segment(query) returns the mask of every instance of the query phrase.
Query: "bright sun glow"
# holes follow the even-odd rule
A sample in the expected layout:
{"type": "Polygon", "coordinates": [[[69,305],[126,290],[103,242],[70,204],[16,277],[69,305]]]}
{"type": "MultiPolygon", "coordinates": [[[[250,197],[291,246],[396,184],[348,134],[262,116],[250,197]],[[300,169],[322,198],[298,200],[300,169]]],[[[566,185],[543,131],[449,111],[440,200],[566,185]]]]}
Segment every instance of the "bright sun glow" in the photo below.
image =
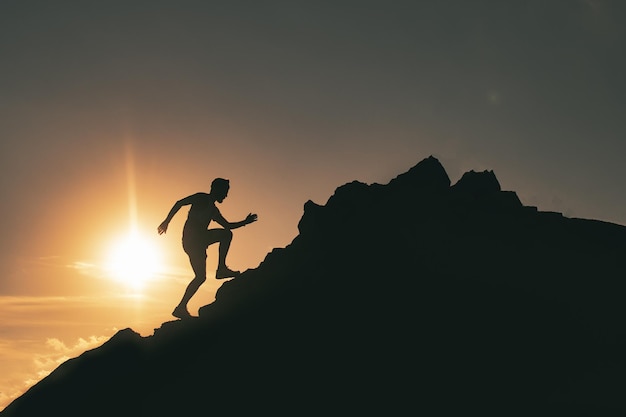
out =
{"type": "Polygon", "coordinates": [[[162,266],[160,252],[157,246],[149,239],[143,237],[136,232],[134,232],[119,240],[114,242],[111,246],[108,256],[107,263],[107,270],[111,278],[125,284],[133,289],[138,290],[142,288],[146,282],[154,278],[158,272],[162,271],[162,266]]]}

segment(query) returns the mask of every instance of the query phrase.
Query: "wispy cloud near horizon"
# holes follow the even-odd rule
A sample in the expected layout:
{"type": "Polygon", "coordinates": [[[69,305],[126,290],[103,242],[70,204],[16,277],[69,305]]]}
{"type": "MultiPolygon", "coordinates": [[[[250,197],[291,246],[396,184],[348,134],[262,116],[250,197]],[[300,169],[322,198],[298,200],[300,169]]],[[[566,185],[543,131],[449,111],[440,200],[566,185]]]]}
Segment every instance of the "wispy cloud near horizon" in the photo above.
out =
{"type": "Polygon", "coordinates": [[[107,294],[99,297],[89,296],[44,296],[0,296],[0,368],[2,372],[0,376],[0,411],[32,386],[48,375],[62,363],[104,343],[121,328],[130,327],[142,334],[146,335],[169,318],[168,299],[160,300],[152,296],[137,294],[107,294]]]}
{"type": "Polygon", "coordinates": [[[0,338],[0,359],[2,363],[3,375],[0,381],[0,411],[39,381],[47,376],[62,363],[100,345],[109,339],[110,335],[92,335],[85,338],[81,337],[68,344],[57,338],[48,338],[43,344],[41,340],[25,339],[0,338]]]}

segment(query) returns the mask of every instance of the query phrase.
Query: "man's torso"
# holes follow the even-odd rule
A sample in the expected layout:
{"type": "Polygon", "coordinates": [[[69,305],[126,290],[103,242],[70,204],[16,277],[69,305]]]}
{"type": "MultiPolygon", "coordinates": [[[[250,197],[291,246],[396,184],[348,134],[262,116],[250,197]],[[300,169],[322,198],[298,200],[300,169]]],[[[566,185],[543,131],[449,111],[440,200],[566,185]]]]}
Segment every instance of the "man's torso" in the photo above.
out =
{"type": "Polygon", "coordinates": [[[187,237],[191,237],[195,235],[200,234],[208,229],[209,224],[218,212],[218,210],[209,194],[203,193],[197,193],[192,196],[192,203],[188,213],[188,216],[183,229],[183,238],[187,237]]]}

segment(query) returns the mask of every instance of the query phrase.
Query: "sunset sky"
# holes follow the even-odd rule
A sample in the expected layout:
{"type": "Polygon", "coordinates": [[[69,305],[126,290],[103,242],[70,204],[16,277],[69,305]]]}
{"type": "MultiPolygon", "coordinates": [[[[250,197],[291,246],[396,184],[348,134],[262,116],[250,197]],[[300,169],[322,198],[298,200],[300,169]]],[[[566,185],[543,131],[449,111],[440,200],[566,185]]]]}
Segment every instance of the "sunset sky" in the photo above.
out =
{"type": "MultiPolygon", "coordinates": [[[[60,363],[102,343],[118,329],[130,327],[146,336],[168,319],[192,275],[180,243],[186,208],[177,213],[166,235],[158,236],[156,229],[176,200],[199,191],[208,192],[213,177],[230,178],[230,195],[219,207],[229,221],[242,220],[250,211],[258,214],[260,221],[235,231],[228,263],[232,269],[255,268],[272,248],[286,246],[297,234],[297,225],[307,199],[323,205],[336,187],[350,181],[385,183],[432,154],[440,160],[454,183],[467,170],[494,170],[504,190],[515,190],[524,204],[568,215],[626,224],[626,53],[626,2],[605,0],[277,1],[33,1],[5,0],[0,2],[0,175],[2,233],[0,237],[0,409],[60,363]],[[112,267],[113,252],[135,253],[121,243],[133,233],[148,254],[130,277],[112,267]]],[[[191,313],[211,302],[221,282],[212,279],[217,253],[212,246],[208,260],[209,279],[190,304],[191,313]]],[[[362,227],[390,227],[377,219],[362,227]]]]}

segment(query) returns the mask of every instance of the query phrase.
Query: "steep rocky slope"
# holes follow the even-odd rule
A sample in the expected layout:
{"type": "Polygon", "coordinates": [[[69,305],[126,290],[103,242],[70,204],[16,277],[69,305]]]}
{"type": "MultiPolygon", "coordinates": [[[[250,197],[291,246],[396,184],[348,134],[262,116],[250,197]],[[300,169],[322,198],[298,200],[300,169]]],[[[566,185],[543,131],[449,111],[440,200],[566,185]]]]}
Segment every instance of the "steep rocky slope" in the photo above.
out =
{"type": "Polygon", "coordinates": [[[524,206],[514,192],[502,191],[494,172],[468,172],[453,186],[440,162],[431,156],[385,185],[354,182],[340,186],[324,205],[306,202],[297,237],[285,248],[274,249],[259,266],[222,285],[214,303],[201,308],[198,320],[165,322],[151,337],[141,337],[130,329],[122,330],[101,347],[68,361],[5,409],[1,417],[46,415],[91,416],[243,415],[264,413],[291,415],[457,415],[469,413],[504,416],[529,415],[626,415],[624,351],[626,347],[624,262],[626,227],[592,220],[574,219],[524,206]]]}

